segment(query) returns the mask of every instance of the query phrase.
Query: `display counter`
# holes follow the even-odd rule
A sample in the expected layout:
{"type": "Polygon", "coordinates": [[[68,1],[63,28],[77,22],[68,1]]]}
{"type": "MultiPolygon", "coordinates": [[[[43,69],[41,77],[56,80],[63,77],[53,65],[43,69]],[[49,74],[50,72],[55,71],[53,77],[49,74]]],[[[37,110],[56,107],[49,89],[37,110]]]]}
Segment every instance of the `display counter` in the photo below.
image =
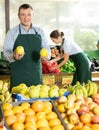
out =
{"type": "MultiPolygon", "coordinates": [[[[59,85],[59,86],[63,84],[67,83],[67,85],[71,83],[72,82],[73,74],[74,73],[65,73],[67,74],[63,73],[57,74],[58,73],[54,74],[50,73],[52,74],[43,74],[43,78],[42,76],[43,80],[43,83],[46,84],[54,84],[55,83],[59,85]]],[[[92,72],[92,81],[97,82],[95,83],[99,85],[99,72],[92,72]]],[[[0,75],[0,80],[9,80],[10,79],[10,75],[6,74],[8,75],[0,75]]]]}

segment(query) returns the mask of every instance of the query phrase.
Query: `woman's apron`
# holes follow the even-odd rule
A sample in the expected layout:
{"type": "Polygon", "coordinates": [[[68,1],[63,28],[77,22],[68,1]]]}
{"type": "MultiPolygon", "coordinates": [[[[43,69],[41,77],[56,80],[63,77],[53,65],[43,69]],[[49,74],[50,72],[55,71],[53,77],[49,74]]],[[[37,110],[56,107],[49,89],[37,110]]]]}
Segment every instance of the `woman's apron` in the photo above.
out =
{"type": "Polygon", "coordinates": [[[72,85],[75,85],[78,80],[81,84],[83,83],[87,83],[89,79],[90,81],[91,79],[91,68],[89,66],[89,62],[87,56],[83,53],[77,53],[79,54],[72,55],[70,56],[70,60],[71,58],[74,62],[76,69],[76,71],[73,78],[72,85]]]}
{"type": "Polygon", "coordinates": [[[28,86],[41,84],[42,82],[42,71],[40,55],[41,43],[41,37],[34,29],[35,33],[36,34],[21,34],[21,29],[19,25],[19,34],[15,42],[13,50],[18,46],[23,46],[25,51],[25,53],[24,57],[20,60],[16,60],[15,62],[11,63],[11,88],[18,85],[22,83],[24,83],[28,86]]]}

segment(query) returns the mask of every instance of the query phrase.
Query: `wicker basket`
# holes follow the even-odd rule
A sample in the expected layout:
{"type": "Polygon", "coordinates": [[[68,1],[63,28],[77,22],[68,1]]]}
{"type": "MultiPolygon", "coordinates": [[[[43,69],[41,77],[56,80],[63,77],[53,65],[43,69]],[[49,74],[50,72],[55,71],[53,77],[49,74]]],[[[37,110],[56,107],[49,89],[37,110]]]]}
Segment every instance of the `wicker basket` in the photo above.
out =
{"type": "Polygon", "coordinates": [[[43,74],[43,84],[49,85],[56,84],[61,87],[62,86],[66,85],[70,85],[72,81],[73,77],[73,73],[68,73],[70,74],[43,74]]]}

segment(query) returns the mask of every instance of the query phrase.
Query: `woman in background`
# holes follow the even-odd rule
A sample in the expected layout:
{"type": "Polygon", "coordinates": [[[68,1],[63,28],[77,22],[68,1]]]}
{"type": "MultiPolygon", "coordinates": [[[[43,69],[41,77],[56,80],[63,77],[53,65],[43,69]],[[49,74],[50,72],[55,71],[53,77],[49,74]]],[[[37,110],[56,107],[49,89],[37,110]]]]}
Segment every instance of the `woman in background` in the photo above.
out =
{"type": "Polygon", "coordinates": [[[91,68],[90,63],[88,58],[84,53],[82,49],[78,46],[74,40],[68,38],[64,38],[64,33],[59,31],[60,30],[55,30],[51,32],[50,37],[52,41],[56,44],[61,44],[61,55],[55,58],[54,61],[56,58],[56,62],[57,61],[63,58],[62,62],[55,67],[52,68],[52,70],[58,68],[59,68],[65,64],[69,59],[69,58],[73,60],[76,68],[76,71],[73,78],[72,85],[75,85],[78,80],[81,84],[83,83],[87,83],[89,79],[90,81],[91,79],[91,68]]]}

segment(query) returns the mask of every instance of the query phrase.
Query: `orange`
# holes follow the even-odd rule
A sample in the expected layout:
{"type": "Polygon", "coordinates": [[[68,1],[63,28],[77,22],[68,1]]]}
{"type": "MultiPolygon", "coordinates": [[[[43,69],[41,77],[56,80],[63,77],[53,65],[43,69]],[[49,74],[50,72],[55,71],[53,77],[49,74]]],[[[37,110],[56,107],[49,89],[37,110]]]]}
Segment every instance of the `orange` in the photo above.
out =
{"type": "Polygon", "coordinates": [[[57,118],[57,114],[56,113],[52,111],[52,112],[47,113],[46,115],[46,119],[49,120],[55,118],[57,118]]]}
{"type": "Polygon", "coordinates": [[[31,108],[27,108],[29,109],[25,109],[24,112],[25,115],[35,115],[35,111],[31,108]]]}
{"type": "Polygon", "coordinates": [[[36,128],[36,123],[31,121],[29,121],[25,123],[25,129],[28,128],[33,128],[35,130],[36,128]]]}
{"type": "Polygon", "coordinates": [[[6,117],[6,121],[9,127],[11,125],[17,120],[15,115],[11,115],[6,117]]]}
{"type": "Polygon", "coordinates": [[[44,103],[45,107],[50,108],[52,111],[52,103],[48,101],[44,101],[44,103]]]}
{"type": "Polygon", "coordinates": [[[90,130],[92,129],[88,126],[84,125],[80,130],[90,130]]]}
{"type": "Polygon", "coordinates": [[[45,119],[46,117],[45,113],[41,111],[41,112],[36,113],[36,115],[35,115],[37,120],[40,119],[45,119]]]}
{"type": "Polygon", "coordinates": [[[51,128],[49,127],[44,126],[46,127],[41,127],[37,130],[51,130],[51,128]]]}
{"type": "Polygon", "coordinates": [[[36,123],[37,127],[38,128],[47,126],[48,128],[48,121],[45,119],[39,119],[39,121],[38,119],[36,123]]]}
{"type": "Polygon", "coordinates": [[[38,130],[36,128],[28,127],[28,128],[23,129],[25,130],[38,130]]]}
{"type": "Polygon", "coordinates": [[[22,107],[22,110],[28,109],[30,107],[30,103],[26,102],[23,102],[23,104],[22,102],[20,106],[22,107]]]}
{"type": "Polygon", "coordinates": [[[25,120],[25,114],[22,112],[18,112],[20,113],[16,113],[16,115],[15,115],[17,119],[17,121],[24,122],[25,120]]]}
{"type": "Polygon", "coordinates": [[[26,115],[25,120],[25,122],[30,122],[28,121],[36,122],[36,120],[37,120],[35,115],[26,115]]]}
{"type": "Polygon", "coordinates": [[[12,104],[7,102],[8,103],[4,103],[2,106],[2,109],[5,110],[12,109],[13,105],[12,104]]]}
{"type": "Polygon", "coordinates": [[[91,116],[88,114],[84,114],[80,116],[80,121],[84,124],[89,124],[91,121],[91,116]]]}
{"type": "Polygon", "coordinates": [[[4,116],[6,117],[7,116],[14,115],[14,113],[12,109],[9,109],[4,111],[4,116]]]}
{"type": "Polygon", "coordinates": [[[12,124],[12,129],[15,130],[24,130],[24,124],[21,122],[17,121],[12,124]]]}
{"type": "Polygon", "coordinates": [[[66,112],[65,105],[66,104],[60,104],[56,107],[58,108],[59,112],[64,113],[62,112],[66,112]]]}
{"type": "Polygon", "coordinates": [[[21,112],[22,112],[22,110],[21,106],[13,106],[13,109],[12,109],[14,113],[15,114],[21,112]]]}
{"type": "Polygon", "coordinates": [[[43,112],[48,113],[52,111],[52,106],[51,102],[47,101],[44,101],[44,107],[43,112]]]}
{"type": "Polygon", "coordinates": [[[36,112],[42,111],[44,108],[44,102],[40,100],[35,101],[32,105],[31,104],[32,109],[36,112]]]}
{"type": "Polygon", "coordinates": [[[64,129],[63,125],[60,124],[58,125],[53,126],[51,130],[65,130],[65,127],[64,129]]]}
{"type": "Polygon", "coordinates": [[[91,126],[91,130],[99,130],[99,124],[94,124],[91,126]]]}
{"type": "Polygon", "coordinates": [[[57,118],[52,118],[54,119],[49,120],[49,126],[52,127],[56,125],[60,125],[61,123],[61,121],[57,118]]]}

